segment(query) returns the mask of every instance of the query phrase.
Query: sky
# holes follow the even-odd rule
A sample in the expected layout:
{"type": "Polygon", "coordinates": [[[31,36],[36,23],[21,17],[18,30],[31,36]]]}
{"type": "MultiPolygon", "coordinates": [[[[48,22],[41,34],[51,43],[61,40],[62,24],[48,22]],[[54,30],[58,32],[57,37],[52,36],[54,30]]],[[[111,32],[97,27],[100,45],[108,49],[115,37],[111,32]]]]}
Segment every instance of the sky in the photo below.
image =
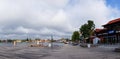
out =
{"type": "Polygon", "coordinates": [[[56,39],[63,38],[70,38],[73,32],[74,31],[79,30],[80,26],[87,22],[87,20],[93,20],[96,26],[96,28],[102,28],[101,25],[103,25],[107,23],[109,21],[120,17],[120,7],[119,0],[0,0],[0,39],[18,39],[33,38],[37,38],[48,39],[52,36],[51,35],[56,39]]]}

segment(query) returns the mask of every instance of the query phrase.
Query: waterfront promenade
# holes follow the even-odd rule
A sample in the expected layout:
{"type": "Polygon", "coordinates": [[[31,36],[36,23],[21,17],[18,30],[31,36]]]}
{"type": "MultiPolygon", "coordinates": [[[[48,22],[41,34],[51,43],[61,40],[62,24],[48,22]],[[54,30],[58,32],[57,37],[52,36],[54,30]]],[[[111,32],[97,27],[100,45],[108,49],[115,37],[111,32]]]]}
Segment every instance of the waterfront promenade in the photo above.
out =
{"type": "Polygon", "coordinates": [[[72,46],[67,44],[62,47],[60,48],[49,48],[45,47],[47,48],[35,47],[0,47],[0,59],[120,59],[120,53],[115,52],[114,53],[112,49],[108,48],[99,47],[91,48],[83,48],[79,46],[72,46]]]}

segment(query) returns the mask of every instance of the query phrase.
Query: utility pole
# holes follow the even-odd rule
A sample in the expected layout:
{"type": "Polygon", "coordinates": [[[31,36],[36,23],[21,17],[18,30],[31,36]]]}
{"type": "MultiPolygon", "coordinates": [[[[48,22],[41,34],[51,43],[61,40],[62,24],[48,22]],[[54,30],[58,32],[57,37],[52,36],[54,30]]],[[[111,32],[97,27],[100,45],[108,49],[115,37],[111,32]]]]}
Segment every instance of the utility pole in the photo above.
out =
{"type": "Polygon", "coordinates": [[[53,35],[51,35],[51,48],[53,48],[53,35]]]}

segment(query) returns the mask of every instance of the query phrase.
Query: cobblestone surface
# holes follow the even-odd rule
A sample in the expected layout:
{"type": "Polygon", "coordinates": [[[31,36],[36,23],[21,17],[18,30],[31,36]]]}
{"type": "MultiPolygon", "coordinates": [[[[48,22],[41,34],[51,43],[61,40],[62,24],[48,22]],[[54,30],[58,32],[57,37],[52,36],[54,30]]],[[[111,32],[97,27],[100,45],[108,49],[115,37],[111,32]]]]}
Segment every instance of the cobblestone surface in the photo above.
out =
{"type": "Polygon", "coordinates": [[[63,45],[65,46],[59,49],[58,48],[56,49],[52,48],[51,50],[51,48],[47,48],[33,47],[0,47],[0,59],[120,59],[120,53],[115,52],[114,53],[112,49],[102,48],[103,47],[88,48],[83,48],[79,46],[63,45]]]}

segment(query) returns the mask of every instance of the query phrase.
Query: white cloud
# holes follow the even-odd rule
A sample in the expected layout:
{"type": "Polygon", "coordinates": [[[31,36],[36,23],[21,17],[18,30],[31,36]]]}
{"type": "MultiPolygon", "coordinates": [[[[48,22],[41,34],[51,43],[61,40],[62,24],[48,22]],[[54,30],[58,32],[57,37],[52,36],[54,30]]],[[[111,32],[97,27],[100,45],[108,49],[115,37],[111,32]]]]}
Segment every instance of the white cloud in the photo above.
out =
{"type": "Polygon", "coordinates": [[[110,14],[109,13],[110,10],[109,9],[105,4],[105,1],[101,0],[91,0],[93,1],[85,0],[80,0],[76,3],[78,4],[75,4],[75,5],[68,8],[67,10],[69,10],[68,13],[70,14],[67,14],[71,17],[69,18],[73,20],[74,19],[75,19],[74,22],[75,20],[77,24],[74,26],[80,26],[80,25],[85,23],[86,22],[88,21],[86,20],[92,20],[96,22],[94,23],[98,26],[96,27],[99,27],[106,22],[107,19],[110,14]]]}
{"type": "Polygon", "coordinates": [[[16,30],[16,32],[18,32],[29,33],[29,29],[25,28],[21,26],[22,27],[18,27],[16,30]]]}
{"type": "Polygon", "coordinates": [[[0,29],[1,37],[4,38],[25,38],[28,36],[32,38],[38,37],[45,38],[49,38],[50,35],[53,35],[57,37],[55,38],[66,37],[70,37],[73,31],[75,30],[79,30],[79,27],[83,24],[87,22],[87,20],[93,20],[95,23],[97,28],[99,28],[104,24],[110,19],[114,18],[119,17],[120,11],[116,8],[111,7],[106,5],[106,0],[0,0],[0,29]]]}

